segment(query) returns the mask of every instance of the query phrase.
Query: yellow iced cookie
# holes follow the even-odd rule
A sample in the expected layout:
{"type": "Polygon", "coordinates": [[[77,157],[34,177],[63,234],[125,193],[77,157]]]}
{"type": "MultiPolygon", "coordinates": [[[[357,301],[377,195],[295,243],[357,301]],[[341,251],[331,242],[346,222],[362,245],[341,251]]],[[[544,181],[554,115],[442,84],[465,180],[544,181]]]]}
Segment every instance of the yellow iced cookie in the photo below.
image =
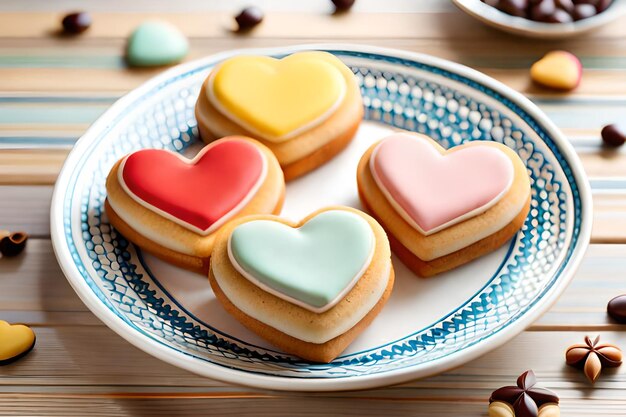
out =
{"type": "Polygon", "coordinates": [[[263,56],[239,56],[224,62],[213,75],[212,88],[209,92],[211,101],[228,116],[240,124],[272,141],[279,142],[320,122],[332,112],[340,103],[345,93],[346,85],[343,75],[337,67],[314,53],[301,53],[289,56],[280,60],[263,56]]]}

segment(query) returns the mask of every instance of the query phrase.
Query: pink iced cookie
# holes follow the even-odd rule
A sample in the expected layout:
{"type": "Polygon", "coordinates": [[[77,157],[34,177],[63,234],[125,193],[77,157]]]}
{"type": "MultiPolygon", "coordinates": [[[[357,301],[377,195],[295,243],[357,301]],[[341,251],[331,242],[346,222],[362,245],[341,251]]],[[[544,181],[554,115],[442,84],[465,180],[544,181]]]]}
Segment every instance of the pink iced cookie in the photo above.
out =
{"type": "Polygon", "coordinates": [[[362,157],[357,170],[357,180],[360,198],[364,206],[385,228],[393,250],[406,266],[420,276],[427,277],[455,268],[492,251],[505,244],[523,225],[530,206],[530,182],[526,167],[515,151],[500,143],[489,141],[471,141],[446,150],[434,140],[424,135],[408,133],[394,133],[369,148],[362,157]]]}
{"type": "Polygon", "coordinates": [[[582,75],[582,65],[579,59],[574,55],[568,52],[559,50],[547,53],[545,56],[533,64],[530,70],[531,77],[534,82],[545,87],[560,90],[571,90],[575,88],[579,85],[582,75]]]}

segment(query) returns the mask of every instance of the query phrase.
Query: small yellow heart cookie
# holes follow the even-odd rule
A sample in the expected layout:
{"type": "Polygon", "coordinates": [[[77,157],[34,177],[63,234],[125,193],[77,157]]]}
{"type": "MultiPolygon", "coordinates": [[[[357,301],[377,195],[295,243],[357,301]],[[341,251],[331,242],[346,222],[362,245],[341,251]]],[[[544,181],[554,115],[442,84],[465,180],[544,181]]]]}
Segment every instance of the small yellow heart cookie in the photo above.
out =
{"type": "Polygon", "coordinates": [[[279,60],[264,56],[240,56],[232,58],[222,63],[212,75],[212,82],[209,94],[210,101],[227,116],[246,128],[270,141],[280,142],[324,120],[340,103],[345,94],[346,84],[343,74],[332,62],[317,53],[298,53],[279,60]]]}
{"type": "Polygon", "coordinates": [[[26,354],[34,347],[36,338],[32,329],[24,325],[12,325],[4,321],[0,320],[0,365],[4,365],[18,359],[26,354]]]}
{"type": "Polygon", "coordinates": [[[536,83],[549,88],[560,90],[571,90],[575,88],[579,85],[582,75],[582,65],[579,59],[574,55],[565,51],[552,51],[547,54],[541,59],[533,64],[530,71],[532,80],[536,83]]]}

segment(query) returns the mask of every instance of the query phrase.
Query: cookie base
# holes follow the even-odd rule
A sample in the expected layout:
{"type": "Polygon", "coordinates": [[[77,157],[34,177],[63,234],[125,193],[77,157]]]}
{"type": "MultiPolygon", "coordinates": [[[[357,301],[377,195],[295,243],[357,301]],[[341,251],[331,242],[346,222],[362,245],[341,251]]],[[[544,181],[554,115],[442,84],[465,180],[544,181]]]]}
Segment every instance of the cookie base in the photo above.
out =
{"type": "MultiPolygon", "coordinates": [[[[392,234],[388,232],[388,237],[390,244],[392,250],[401,261],[414,273],[423,278],[431,277],[446,271],[456,268],[485,255],[499,248],[516,235],[524,223],[530,209],[530,196],[523,210],[507,225],[497,232],[471,245],[450,254],[428,261],[424,261],[414,254],[407,248],[392,234]]],[[[363,198],[361,200],[368,212],[388,231],[383,221],[377,217],[371,208],[367,207],[363,198]]]]}
{"type": "Polygon", "coordinates": [[[214,293],[226,311],[234,317],[248,329],[285,352],[313,362],[328,363],[337,357],[374,319],[380,312],[386,303],[392,291],[395,275],[391,267],[387,286],[383,295],[372,309],[354,326],[346,332],[322,344],[317,344],[303,341],[286,334],[274,328],[251,317],[239,309],[228,299],[219,286],[211,270],[209,270],[209,280],[214,293]]]}
{"type": "Polygon", "coordinates": [[[22,352],[17,355],[7,359],[1,360],[0,361],[0,366],[3,366],[8,365],[22,358],[28,354],[32,351],[36,344],[36,336],[35,336],[31,345],[28,349],[22,352]]]}
{"type": "MultiPolygon", "coordinates": [[[[324,145],[303,158],[287,164],[281,163],[285,181],[289,181],[301,176],[317,168],[330,160],[340,152],[347,147],[355,135],[360,123],[360,118],[341,133],[324,145]]],[[[207,144],[220,137],[203,124],[198,124],[198,128],[201,139],[207,144]]]]}
{"type": "MultiPolygon", "coordinates": [[[[205,275],[208,274],[210,262],[209,261],[210,257],[199,257],[180,253],[165,247],[147,238],[141,234],[117,215],[109,203],[107,198],[105,201],[105,210],[108,218],[111,225],[128,240],[147,252],[167,262],[182,268],[205,275]]],[[[271,214],[279,214],[282,208],[283,198],[281,198],[277,206],[271,214]]]]}

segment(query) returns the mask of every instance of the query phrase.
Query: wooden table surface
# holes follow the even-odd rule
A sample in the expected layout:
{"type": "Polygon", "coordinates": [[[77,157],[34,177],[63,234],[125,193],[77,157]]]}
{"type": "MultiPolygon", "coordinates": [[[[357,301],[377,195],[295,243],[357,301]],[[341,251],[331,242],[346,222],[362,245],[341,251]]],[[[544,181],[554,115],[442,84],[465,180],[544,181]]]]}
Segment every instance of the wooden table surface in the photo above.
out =
{"type": "Polygon", "coordinates": [[[445,0],[359,0],[351,13],[335,17],[327,0],[291,2],[272,0],[259,2],[267,13],[265,22],[248,36],[235,35],[229,31],[231,17],[245,2],[187,0],[89,1],[0,1],[0,229],[24,230],[32,235],[26,253],[14,259],[0,259],[0,319],[30,324],[37,333],[37,347],[26,358],[0,369],[0,415],[102,415],[113,416],[244,415],[259,416],[330,415],[379,416],[486,415],[487,400],[492,389],[512,383],[523,370],[534,369],[542,384],[561,394],[563,416],[626,416],[626,366],[604,373],[594,387],[587,383],[582,373],[564,365],[564,348],[590,334],[600,333],[603,339],[626,347],[624,328],[609,321],[604,310],[608,299],[626,291],[626,150],[602,150],[598,136],[602,125],[626,118],[626,16],[590,35],[566,41],[526,40],[493,31],[460,12],[445,0]],[[234,48],[321,42],[363,43],[428,53],[476,68],[529,96],[564,132],[580,155],[592,186],[595,211],[592,244],[571,285],[547,314],[508,344],[463,367],[435,377],[377,390],[329,394],[281,393],[234,386],[193,375],[162,362],[134,348],[96,319],[72,291],[55,261],[49,236],[49,202],[57,173],[74,142],[96,118],[120,96],[162,70],[128,70],[122,57],[126,36],[134,26],[152,16],[172,21],[191,39],[191,59],[234,48]],[[527,67],[550,49],[569,49],[582,59],[585,69],[582,85],[572,95],[551,94],[530,85],[527,67]],[[77,7],[92,11],[95,24],[85,35],[73,38],[57,36],[60,15],[77,7]]]}

